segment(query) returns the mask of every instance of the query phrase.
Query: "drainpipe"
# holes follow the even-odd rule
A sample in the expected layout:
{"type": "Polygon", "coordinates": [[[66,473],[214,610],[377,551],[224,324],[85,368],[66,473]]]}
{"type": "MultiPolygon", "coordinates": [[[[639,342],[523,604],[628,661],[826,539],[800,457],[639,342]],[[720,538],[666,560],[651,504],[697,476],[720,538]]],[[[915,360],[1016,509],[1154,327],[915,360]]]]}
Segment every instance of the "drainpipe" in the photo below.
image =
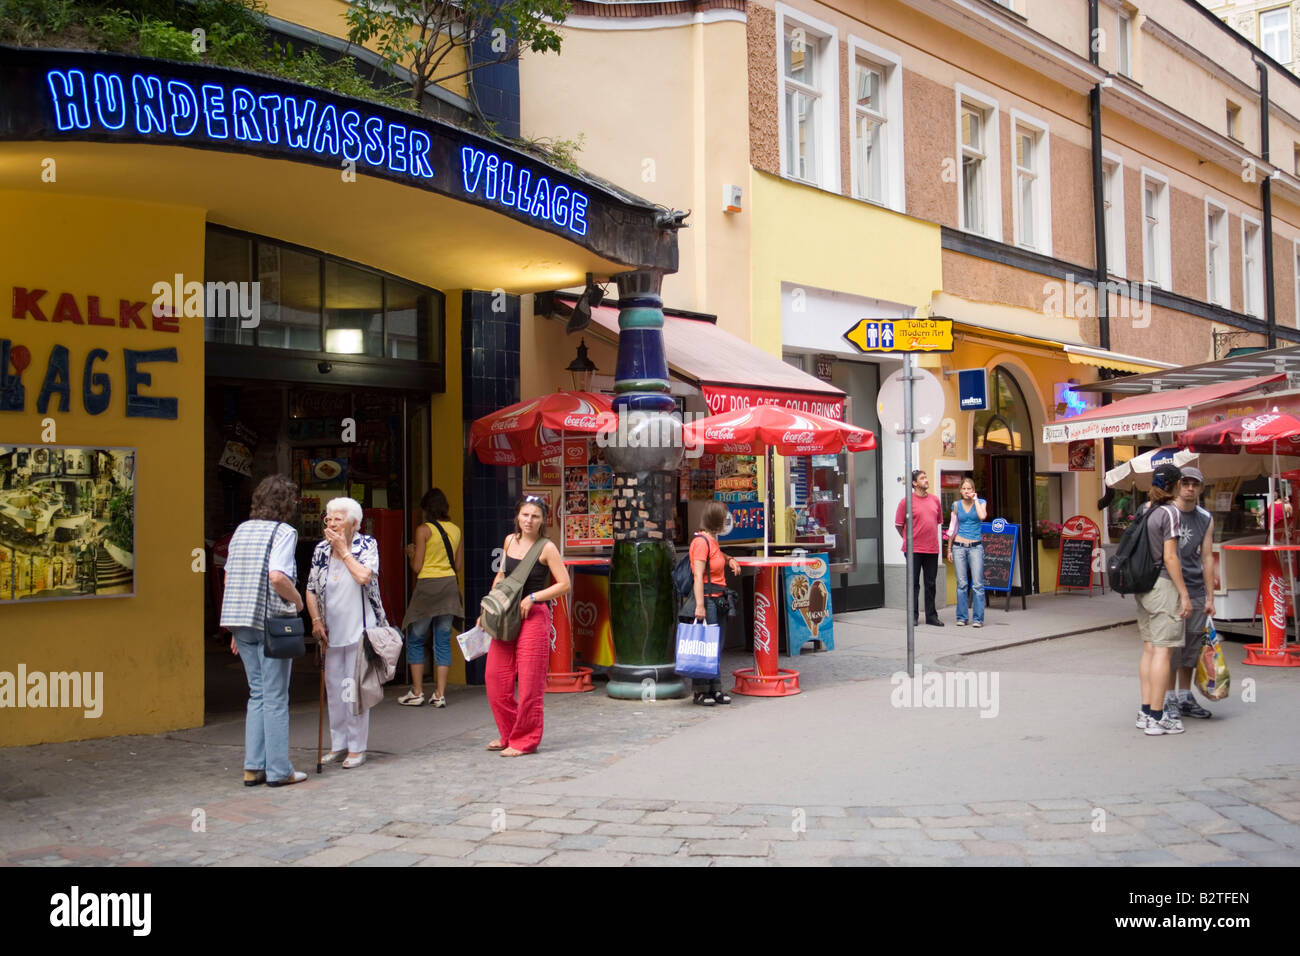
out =
{"type": "MultiPolygon", "coordinates": [[[[1265,175],[1261,183],[1261,192],[1263,244],[1264,261],[1263,265],[1267,328],[1267,344],[1269,349],[1277,348],[1272,219],[1271,186],[1272,175],[1265,175]]],[[[1261,129],[1261,159],[1266,164],[1270,163],[1268,69],[1264,62],[1257,59],[1256,63],[1259,76],[1261,129]]]]}
{"type": "MultiPolygon", "coordinates": [[[[1111,349],[1109,301],[1106,291],[1108,280],[1108,255],[1106,239],[1104,197],[1101,106],[1102,85],[1098,83],[1089,91],[1090,123],[1094,204],[1094,215],[1096,306],[1099,328],[1099,348],[1111,349]]],[[[1099,0],[1088,0],[1090,63],[1099,67],[1099,0]]],[[[1114,467],[1114,454],[1113,439],[1106,437],[1103,441],[1103,474],[1114,467]]],[[[1112,397],[1110,392],[1102,392],[1103,405],[1110,404],[1112,397]]]]}

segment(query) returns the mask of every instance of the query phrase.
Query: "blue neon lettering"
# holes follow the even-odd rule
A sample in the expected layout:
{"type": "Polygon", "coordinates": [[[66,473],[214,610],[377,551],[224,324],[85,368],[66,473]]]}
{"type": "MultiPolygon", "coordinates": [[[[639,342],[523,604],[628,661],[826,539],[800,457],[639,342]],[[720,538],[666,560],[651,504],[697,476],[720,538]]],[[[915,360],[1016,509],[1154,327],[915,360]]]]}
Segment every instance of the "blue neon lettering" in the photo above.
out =
{"type": "Polygon", "coordinates": [[[363,124],[366,145],[364,151],[364,159],[367,164],[377,167],[384,164],[384,145],[381,136],[383,121],[377,117],[368,117],[363,124]]]}
{"type": "Polygon", "coordinates": [[[167,127],[163,97],[163,86],[161,80],[156,77],[134,74],[132,78],[132,89],[135,102],[135,123],[137,132],[141,134],[149,134],[156,128],[157,132],[166,133],[167,127]]]}
{"type": "Polygon", "coordinates": [[[517,189],[518,197],[515,204],[521,211],[530,212],[529,184],[531,179],[531,171],[524,168],[520,168],[517,189]]]}
{"type": "Polygon", "coordinates": [[[462,164],[462,176],[464,188],[467,193],[472,194],[476,192],[486,155],[481,151],[469,146],[461,148],[462,164]]]}
{"type": "Polygon", "coordinates": [[[362,150],[362,144],[357,132],[357,128],[360,122],[360,114],[352,109],[343,113],[340,119],[340,125],[343,133],[342,146],[342,155],[344,159],[353,162],[360,158],[362,150]]]}
{"type": "Polygon", "coordinates": [[[257,103],[256,98],[252,92],[242,87],[233,87],[230,92],[230,109],[235,138],[246,141],[261,142],[262,138],[255,114],[257,103]]]}
{"type": "Polygon", "coordinates": [[[286,96],[284,100],[284,112],[286,135],[285,144],[290,147],[304,150],[310,148],[311,130],[312,121],[316,110],[316,101],[304,98],[300,110],[298,101],[294,97],[286,96]]]}
{"type": "Polygon", "coordinates": [[[224,92],[221,87],[213,84],[203,84],[200,89],[200,96],[202,101],[207,133],[209,138],[216,139],[226,139],[229,135],[228,125],[225,115],[225,105],[222,97],[224,92]]]}
{"type": "Polygon", "coordinates": [[[572,195],[569,229],[579,235],[585,235],[587,231],[587,225],[585,217],[585,213],[588,203],[588,199],[586,195],[575,191],[572,195]]]}
{"type": "Polygon", "coordinates": [[[497,199],[498,175],[500,160],[497,155],[488,155],[486,159],[485,170],[484,194],[486,199],[493,200],[497,199]]]}
{"type": "Polygon", "coordinates": [[[312,149],[319,153],[323,152],[329,155],[337,155],[339,151],[339,127],[336,107],[328,103],[321,111],[317,124],[312,149]]]}
{"type": "Polygon", "coordinates": [[[87,90],[85,75],[79,70],[70,70],[66,72],[51,70],[47,75],[47,82],[51,91],[56,125],[61,132],[75,128],[87,129],[90,124],[87,90]]]}
{"type": "Polygon", "coordinates": [[[263,128],[265,132],[267,142],[271,144],[278,144],[279,116],[282,105],[281,97],[277,94],[265,94],[260,96],[258,102],[263,115],[263,128]]]}
{"type": "Polygon", "coordinates": [[[402,173],[407,172],[407,160],[406,127],[399,124],[389,124],[388,137],[389,168],[395,172],[402,173]]]}
{"type": "Polygon", "coordinates": [[[172,80],[167,83],[167,89],[171,102],[171,126],[173,134],[183,137],[191,135],[198,124],[198,107],[197,98],[192,88],[181,81],[172,80]]]}
{"type": "Polygon", "coordinates": [[[550,184],[546,177],[542,176],[538,179],[531,208],[529,211],[532,216],[549,219],[550,193],[550,184]]]}
{"type": "Polygon", "coordinates": [[[411,174],[423,178],[433,178],[434,172],[428,159],[428,153],[431,147],[431,139],[425,132],[415,129],[410,129],[408,135],[408,146],[410,153],[410,159],[408,165],[411,174]]]}
{"type": "Polygon", "coordinates": [[[93,76],[93,84],[95,92],[96,110],[101,125],[108,129],[121,129],[126,123],[126,112],[123,82],[119,75],[96,72],[93,76]]]}
{"type": "Polygon", "coordinates": [[[550,219],[558,226],[567,226],[569,218],[569,208],[570,190],[562,184],[557,184],[552,193],[551,214],[550,219]]]}
{"type": "Polygon", "coordinates": [[[506,205],[512,206],[517,204],[517,196],[513,189],[513,177],[514,169],[512,163],[502,160],[501,165],[501,202],[506,205]]]}

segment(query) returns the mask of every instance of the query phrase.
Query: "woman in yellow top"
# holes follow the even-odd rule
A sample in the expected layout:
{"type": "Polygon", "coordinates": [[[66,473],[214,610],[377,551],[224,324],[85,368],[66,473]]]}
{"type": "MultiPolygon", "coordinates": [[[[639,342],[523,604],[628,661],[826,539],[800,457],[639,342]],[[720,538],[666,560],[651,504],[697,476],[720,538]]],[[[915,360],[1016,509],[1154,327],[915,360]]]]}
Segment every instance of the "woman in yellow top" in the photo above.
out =
{"type": "Polygon", "coordinates": [[[412,689],[398,700],[400,704],[418,707],[425,702],[423,688],[425,642],[432,626],[436,689],[429,700],[437,708],[445,707],[445,689],[451,662],[450,641],[453,617],[464,615],[457,576],[463,564],[462,531],[449,521],[449,505],[445,494],[437,487],[427,492],[420,501],[426,521],[416,531],[415,540],[405,548],[413,570],[419,578],[402,624],[407,634],[407,655],[412,677],[412,689]]]}

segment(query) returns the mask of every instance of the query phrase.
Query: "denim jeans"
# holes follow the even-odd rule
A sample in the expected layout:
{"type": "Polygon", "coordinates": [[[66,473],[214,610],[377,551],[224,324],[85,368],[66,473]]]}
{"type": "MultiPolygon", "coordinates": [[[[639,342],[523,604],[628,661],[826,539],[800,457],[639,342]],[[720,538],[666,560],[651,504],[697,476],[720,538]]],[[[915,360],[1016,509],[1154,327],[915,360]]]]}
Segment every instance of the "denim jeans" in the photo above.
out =
{"type": "Polygon", "coordinates": [[[408,629],[407,640],[407,658],[409,664],[423,664],[425,660],[424,643],[432,627],[433,633],[433,654],[435,666],[451,666],[450,638],[453,620],[452,614],[426,618],[413,622],[408,629]]]}
{"type": "Polygon", "coordinates": [[[295,772],[289,757],[289,725],[288,702],[292,659],[266,658],[263,649],[264,633],[261,629],[236,627],[232,629],[238,650],[246,672],[250,693],[246,717],[244,770],[265,772],[268,781],[278,781],[290,778],[295,772]]]}
{"type": "Polygon", "coordinates": [[[957,586],[957,620],[963,621],[968,619],[968,605],[967,586],[973,593],[973,621],[983,624],[984,620],[985,606],[985,591],[983,577],[984,552],[982,544],[970,546],[954,543],[952,550],[957,586]]]}

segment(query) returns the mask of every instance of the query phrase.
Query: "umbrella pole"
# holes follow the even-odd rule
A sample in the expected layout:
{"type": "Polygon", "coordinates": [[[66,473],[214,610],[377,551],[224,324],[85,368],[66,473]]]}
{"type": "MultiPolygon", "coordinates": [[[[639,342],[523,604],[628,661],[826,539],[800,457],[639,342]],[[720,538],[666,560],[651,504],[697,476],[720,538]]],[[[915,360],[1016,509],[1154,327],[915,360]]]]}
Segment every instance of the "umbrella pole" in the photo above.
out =
{"type": "Polygon", "coordinates": [[[560,462],[561,474],[560,491],[561,495],[559,512],[560,516],[558,532],[559,536],[559,549],[563,563],[565,555],[565,548],[567,533],[565,517],[567,500],[567,489],[566,458],[564,450],[566,430],[562,428],[561,435],[561,451],[560,462]]]}
{"type": "Polygon", "coordinates": [[[769,516],[769,500],[772,489],[772,478],[773,452],[771,446],[766,449],[765,468],[765,483],[766,487],[764,497],[764,559],[768,558],[769,554],[768,544],[770,527],[769,516]]]}

